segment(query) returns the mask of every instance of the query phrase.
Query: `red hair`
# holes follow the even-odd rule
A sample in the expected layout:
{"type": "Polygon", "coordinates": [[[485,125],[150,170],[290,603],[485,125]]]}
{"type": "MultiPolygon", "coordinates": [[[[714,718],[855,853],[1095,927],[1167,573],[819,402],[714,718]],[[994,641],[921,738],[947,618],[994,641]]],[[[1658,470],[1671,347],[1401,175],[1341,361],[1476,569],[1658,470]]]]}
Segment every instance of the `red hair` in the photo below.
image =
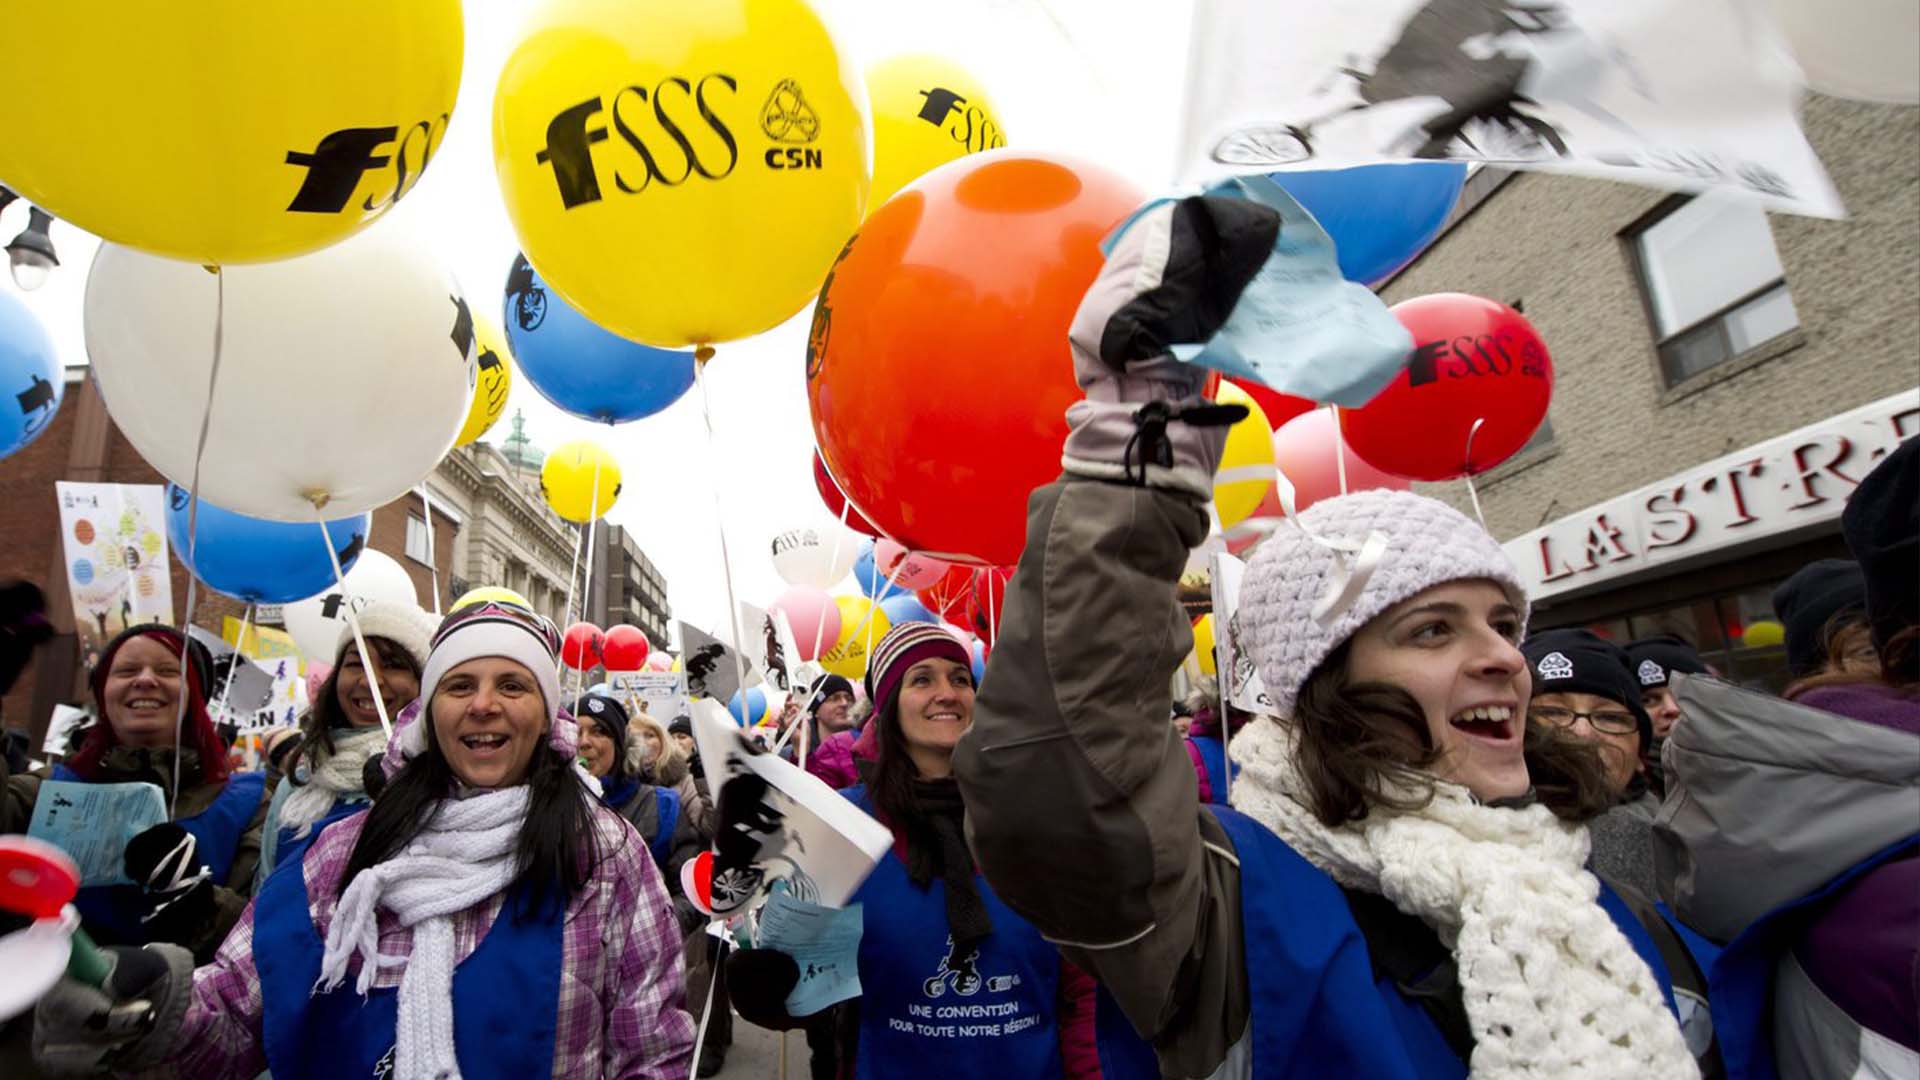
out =
{"type": "MultiPolygon", "coordinates": [[[[170,627],[149,624],[125,631],[109,642],[89,675],[89,682],[101,719],[88,729],[78,750],[67,760],[67,766],[85,781],[98,781],[102,756],[121,743],[106,714],[105,687],[113,659],[125,644],[138,636],[153,639],[178,656],[186,645],[182,633],[170,627]]],[[[217,733],[206,708],[205,668],[191,654],[181,668],[187,704],[179,741],[198,756],[198,773],[194,783],[224,783],[230,773],[227,748],[217,733]]],[[[182,775],[183,785],[189,779],[182,775]]]]}

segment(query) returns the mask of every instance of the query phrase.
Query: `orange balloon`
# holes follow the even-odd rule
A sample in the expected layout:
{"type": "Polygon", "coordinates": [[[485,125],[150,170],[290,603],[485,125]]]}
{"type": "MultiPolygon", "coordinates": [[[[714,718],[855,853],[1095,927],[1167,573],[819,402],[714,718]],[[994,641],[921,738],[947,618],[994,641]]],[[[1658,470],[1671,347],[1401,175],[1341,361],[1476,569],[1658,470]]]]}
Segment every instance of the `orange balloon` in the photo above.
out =
{"type": "Polygon", "coordinates": [[[1054,155],[1000,149],[959,159],[921,177],[873,214],[843,249],[817,303],[807,354],[808,393],[820,455],[846,495],[884,533],[909,549],[947,561],[1003,566],[1015,563],[1024,544],[1027,495],[1058,476],[1067,407],[1082,396],[1074,378],[1066,332],[1082,297],[1104,262],[1098,244],[1143,198],[1128,182],[1102,168],[1054,155]]]}

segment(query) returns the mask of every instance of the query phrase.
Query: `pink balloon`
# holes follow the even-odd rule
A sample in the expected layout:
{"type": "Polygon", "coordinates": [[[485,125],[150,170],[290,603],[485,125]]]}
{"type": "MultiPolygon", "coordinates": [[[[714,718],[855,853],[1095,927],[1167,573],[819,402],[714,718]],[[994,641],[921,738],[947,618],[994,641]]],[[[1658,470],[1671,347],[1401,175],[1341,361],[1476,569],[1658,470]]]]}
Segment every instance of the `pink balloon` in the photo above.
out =
{"type": "Polygon", "coordinates": [[[892,579],[898,587],[910,590],[917,590],[932,586],[944,576],[952,564],[923,555],[911,553],[900,544],[890,539],[882,538],[876,541],[874,553],[875,566],[882,579],[892,579]]]}
{"type": "Polygon", "coordinates": [[[653,672],[666,672],[670,671],[675,659],[671,654],[664,651],[650,652],[643,664],[643,670],[653,672]]]}
{"type": "Polygon", "coordinates": [[[770,609],[785,612],[803,661],[815,660],[819,652],[830,650],[838,639],[842,626],[841,614],[833,598],[824,590],[808,586],[793,586],[783,593],[772,604],[770,609]]]}
{"type": "MultiPolygon", "coordinates": [[[[1331,410],[1315,409],[1286,422],[1273,435],[1276,466],[1294,484],[1296,513],[1320,500],[1342,494],[1337,452],[1344,451],[1347,493],[1373,489],[1410,490],[1412,481],[1381,470],[1367,463],[1345,443],[1331,410]]],[[[1281,511],[1276,494],[1271,491],[1255,515],[1279,516],[1281,511]]]]}

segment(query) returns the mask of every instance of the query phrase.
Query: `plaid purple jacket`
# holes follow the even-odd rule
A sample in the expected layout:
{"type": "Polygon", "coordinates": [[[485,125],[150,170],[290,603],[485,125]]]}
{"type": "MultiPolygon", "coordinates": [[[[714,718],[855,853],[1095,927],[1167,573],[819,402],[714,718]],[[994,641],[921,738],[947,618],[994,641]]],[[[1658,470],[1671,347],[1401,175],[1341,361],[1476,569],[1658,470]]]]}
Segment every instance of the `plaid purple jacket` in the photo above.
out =
{"type": "MultiPolygon", "coordinates": [[[[695,1028],[684,1007],[681,937],[667,892],[642,840],[632,826],[608,809],[595,808],[606,852],[594,876],[566,910],[553,1077],[681,1080],[689,1071],[695,1028]]],[[[254,962],[254,909],[251,903],[210,964],[195,971],[192,1000],[172,1054],[170,1073],[181,1076],[251,1080],[267,1068],[263,1047],[261,986],[254,962]]],[[[326,829],[305,855],[303,863],[314,924],[324,938],[337,904],[338,885],[367,814],[363,812],[326,829]]],[[[454,916],[456,962],[473,953],[503,905],[502,895],[454,916]]],[[[414,932],[378,911],[379,951],[383,957],[408,957],[414,932]]],[[[397,987],[405,970],[404,964],[382,967],[373,984],[397,987]]],[[[361,965],[356,955],[343,988],[350,993],[361,965]]]]}

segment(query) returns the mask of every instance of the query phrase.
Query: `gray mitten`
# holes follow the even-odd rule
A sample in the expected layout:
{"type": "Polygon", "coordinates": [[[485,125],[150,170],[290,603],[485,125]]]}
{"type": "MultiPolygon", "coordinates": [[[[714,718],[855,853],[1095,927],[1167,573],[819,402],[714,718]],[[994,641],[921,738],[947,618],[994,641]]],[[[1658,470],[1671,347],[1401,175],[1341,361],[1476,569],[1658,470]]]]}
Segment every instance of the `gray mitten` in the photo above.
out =
{"type": "Polygon", "coordinates": [[[33,1059],[46,1074],[56,1076],[94,1076],[106,1071],[137,1071],[161,1064],[170,1053],[191,999],[194,966],[191,952],[171,944],[154,944],[145,948],[111,947],[102,950],[107,956],[110,972],[101,988],[63,977],[36,1005],[32,1041],[33,1059]]]}
{"type": "Polygon", "coordinates": [[[1063,468],[1074,475],[1175,489],[1207,501],[1229,425],[1247,414],[1243,406],[1210,404],[1201,395],[1208,371],[1173,359],[1172,345],[1205,342],[1225,323],[1241,293],[1270,256],[1281,226],[1278,213],[1250,200],[1196,195],[1150,209],[1122,235],[1077,311],[1069,333],[1077,381],[1087,396],[1067,411],[1070,432],[1063,450],[1063,468]]]}

